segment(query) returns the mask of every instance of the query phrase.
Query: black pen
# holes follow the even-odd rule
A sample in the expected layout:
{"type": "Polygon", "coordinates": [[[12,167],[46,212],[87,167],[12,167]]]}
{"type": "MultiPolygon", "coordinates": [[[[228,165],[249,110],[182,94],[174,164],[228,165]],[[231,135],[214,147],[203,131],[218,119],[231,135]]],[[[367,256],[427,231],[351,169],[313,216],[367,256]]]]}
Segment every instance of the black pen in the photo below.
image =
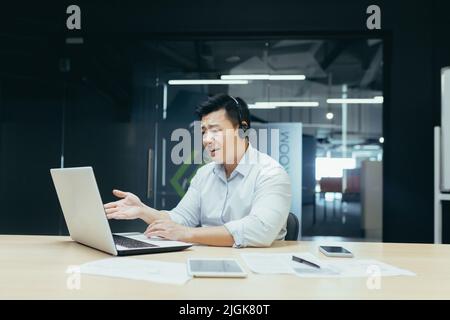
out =
{"type": "Polygon", "coordinates": [[[296,256],[292,256],[292,260],[296,261],[297,262],[305,264],[310,266],[313,267],[320,269],[320,266],[316,264],[301,258],[296,256]]]}

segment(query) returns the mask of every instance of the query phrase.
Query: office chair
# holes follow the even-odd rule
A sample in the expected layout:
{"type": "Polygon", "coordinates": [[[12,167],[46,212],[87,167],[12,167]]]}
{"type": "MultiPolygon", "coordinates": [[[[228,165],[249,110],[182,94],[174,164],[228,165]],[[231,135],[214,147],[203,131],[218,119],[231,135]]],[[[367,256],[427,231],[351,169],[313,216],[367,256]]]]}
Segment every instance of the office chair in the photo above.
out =
{"type": "Polygon", "coordinates": [[[294,214],[290,212],[288,216],[286,230],[287,228],[287,233],[285,237],[285,240],[290,240],[295,241],[298,239],[299,229],[299,221],[295,214],[294,214]]]}

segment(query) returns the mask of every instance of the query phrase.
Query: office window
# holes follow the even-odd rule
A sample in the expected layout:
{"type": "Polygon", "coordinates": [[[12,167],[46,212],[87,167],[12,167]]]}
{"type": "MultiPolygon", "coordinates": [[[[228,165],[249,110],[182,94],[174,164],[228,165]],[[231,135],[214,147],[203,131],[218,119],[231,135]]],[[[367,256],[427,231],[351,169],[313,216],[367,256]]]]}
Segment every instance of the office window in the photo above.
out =
{"type": "MultiPolygon", "coordinates": [[[[151,45],[158,54],[158,77],[164,88],[161,118],[162,131],[161,136],[167,149],[170,145],[169,134],[173,128],[182,127],[190,128],[195,118],[191,110],[209,95],[222,92],[243,98],[250,105],[253,123],[302,123],[302,155],[298,155],[298,162],[302,164],[301,191],[293,197],[301,197],[302,206],[300,215],[303,237],[320,236],[337,236],[347,238],[365,238],[376,241],[381,239],[381,203],[382,179],[373,179],[381,174],[384,138],[382,129],[383,91],[383,39],[326,37],[326,39],[278,38],[256,39],[203,39],[176,41],[160,41],[151,45]]],[[[166,168],[165,173],[177,177],[176,181],[166,178],[164,197],[164,203],[169,207],[182,197],[195,170],[195,166],[188,168],[181,166],[166,168]]]]}

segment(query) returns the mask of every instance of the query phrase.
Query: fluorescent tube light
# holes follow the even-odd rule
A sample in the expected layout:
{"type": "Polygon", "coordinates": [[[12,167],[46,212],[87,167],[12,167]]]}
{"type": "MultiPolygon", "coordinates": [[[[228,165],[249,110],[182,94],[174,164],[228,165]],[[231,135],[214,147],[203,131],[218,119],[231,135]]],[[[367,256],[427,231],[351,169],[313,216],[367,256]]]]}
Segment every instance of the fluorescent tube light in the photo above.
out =
{"type": "Polygon", "coordinates": [[[184,80],[169,80],[168,83],[170,85],[216,85],[235,84],[248,84],[248,80],[231,80],[211,79],[188,79],[184,80]]]}
{"type": "Polygon", "coordinates": [[[306,79],[305,75],[280,75],[258,74],[243,74],[241,75],[221,75],[220,79],[227,80],[304,80],[306,79]]]}
{"type": "Polygon", "coordinates": [[[304,80],[306,79],[305,75],[269,75],[269,80],[304,80]]]}
{"type": "Polygon", "coordinates": [[[248,106],[251,109],[271,109],[279,107],[318,107],[320,103],[313,101],[306,101],[298,102],[300,101],[296,101],[292,102],[257,102],[248,106]]]}
{"type": "Polygon", "coordinates": [[[327,99],[326,102],[330,104],[344,104],[342,103],[351,104],[382,104],[384,100],[382,96],[377,96],[373,98],[363,99],[365,98],[337,98],[327,99]]]}
{"type": "Polygon", "coordinates": [[[223,80],[268,80],[269,75],[267,74],[250,74],[248,75],[222,75],[219,77],[223,80]]]}
{"type": "Polygon", "coordinates": [[[262,105],[256,106],[256,104],[248,104],[248,108],[251,109],[274,109],[277,107],[273,106],[269,106],[271,105],[264,106],[262,105]]]}

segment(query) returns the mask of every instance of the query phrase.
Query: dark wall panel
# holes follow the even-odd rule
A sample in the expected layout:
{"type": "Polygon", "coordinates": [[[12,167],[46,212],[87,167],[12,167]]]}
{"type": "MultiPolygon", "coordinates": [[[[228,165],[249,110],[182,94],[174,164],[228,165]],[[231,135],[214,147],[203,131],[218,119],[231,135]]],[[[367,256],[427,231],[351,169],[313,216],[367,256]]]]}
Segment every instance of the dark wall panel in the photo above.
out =
{"type": "MultiPolygon", "coordinates": [[[[110,99],[92,88],[81,85],[69,87],[67,94],[68,101],[65,120],[65,167],[92,166],[94,171],[102,199],[104,203],[117,200],[112,194],[113,188],[134,193],[144,200],[146,185],[146,168],[147,160],[145,152],[146,141],[145,136],[141,134],[140,127],[135,123],[130,121],[131,106],[118,106],[110,99]]],[[[119,221],[111,220],[110,224],[114,232],[137,231],[145,231],[145,226],[141,220],[129,221],[119,221]]],[[[66,234],[67,230],[63,220],[61,218],[62,232],[66,234]]]]}
{"type": "Polygon", "coordinates": [[[61,148],[61,90],[58,86],[30,80],[11,80],[2,82],[1,89],[2,95],[0,103],[0,199],[1,206],[0,213],[0,233],[13,234],[57,234],[58,228],[59,205],[56,198],[49,171],[50,167],[59,167],[61,148]]]}

